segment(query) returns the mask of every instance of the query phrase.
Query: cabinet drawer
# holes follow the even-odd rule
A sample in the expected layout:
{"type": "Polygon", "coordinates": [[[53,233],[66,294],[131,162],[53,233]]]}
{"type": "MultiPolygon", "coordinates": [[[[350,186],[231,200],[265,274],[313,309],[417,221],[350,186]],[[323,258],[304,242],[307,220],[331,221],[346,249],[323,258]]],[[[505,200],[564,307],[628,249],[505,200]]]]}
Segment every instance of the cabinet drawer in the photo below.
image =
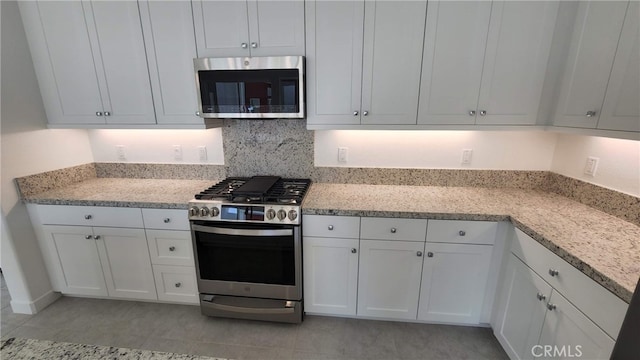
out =
{"type": "Polygon", "coordinates": [[[537,273],[546,281],[606,332],[611,338],[616,339],[628,307],[626,303],[590,278],[556,255],[520,230],[516,229],[516,235],[510,251],[519,258],[537,273]],[[553,276],[550,274],[550,270],[554,270],[559,273],[553,276]]]}
{"type": "Polygon", "coordinates": [[[136,208],[106,207],[84,206],[48,205],[38,205],[37,209],[41,224],[79,225],[90,226],[121,227],[138,228],[143,228],[143,224],[142,215],[140,209],[136,208]]]}
{"type": "Polygon", "coordinates": [[[329,237],[334,238],[358,238],[360,229],[360,217],[344,216],[312,215],[304,215],[303,226],[303,236],[329,237]]]}
{"type": "Polygon", "coordinates": [[[164,301],[198,304],[199,302],[197,287],[195,267],[172,266],[162,265],[154,265],[153,270],[156,284],[158,299],[164,301]]]}
{"type": "Polygon", "coordinates": [[[419,241],[424,242],[426,237],[427,227],[427,219],[412,219],[390,218],[384,218],[364,217],[361,222],[361,239],[386,240],[419,241]]]}
{"type": "Polygon", "coordinates": [[[146,230],[146,235],[152,264],[157,265],[168,265],[195,266],[193,254],[191,235],[191,231],[159,230],[146,230]]]}
{"type": "Polygon", "coordinates": [[[490,245],[494,244],[497,230],[497,222],[471,221],[437,220],[429,220],[427,230],[427,241],[437,243],[483,244],[490,245]]]}
{"type": "Polygon", "coordinates": [[[184,230],[190,230],[187,210],[165,209],[142,209],[142,214],[144,222],[145,228],[150,229],[184,230]]]}

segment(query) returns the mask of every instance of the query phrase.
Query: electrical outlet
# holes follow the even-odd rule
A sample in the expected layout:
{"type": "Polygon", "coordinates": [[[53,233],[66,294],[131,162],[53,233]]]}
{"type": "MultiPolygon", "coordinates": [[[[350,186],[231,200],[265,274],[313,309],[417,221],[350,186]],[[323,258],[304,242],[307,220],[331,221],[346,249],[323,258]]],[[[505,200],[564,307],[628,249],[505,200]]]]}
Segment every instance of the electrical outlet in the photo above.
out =
{"type": "Polygon", "coordinates": [[[198,146],[198,150],[199,160],[201,162],[206,162],[207,160],[207,153],[206,146],[198,146]]]}
{"type": "Polygon", "coordinates": [[[473,150],[471,149],[463,149],[462,152],[461,165],[470,165],[471,163],[472,154],[473,150]]]}
{"type": "Polygon", "coordinates": [[[584,173],[587,175],[591,176],[595,176],[597,169],[599,158],[594,157],[590,156],[589,158],[588,156],[585,166],[584,173]]]}
{"type": "Polygon", "coordinates": [[[116,145],[116,155],[118,160],[121,161],[126,161],[125,145],[116,145]]]}
{"type": "Polygon", "coordinates": [[[348,161],[348,148],[346,147],[339,147],[338,150],[338,162],[345,163],[348,161]]]}
{"type": "Polygon", "coordinates": [[[182,149],[181,145],[173,145],[173,157],[175,161],[182,161],[183,158],[182,149]]]}

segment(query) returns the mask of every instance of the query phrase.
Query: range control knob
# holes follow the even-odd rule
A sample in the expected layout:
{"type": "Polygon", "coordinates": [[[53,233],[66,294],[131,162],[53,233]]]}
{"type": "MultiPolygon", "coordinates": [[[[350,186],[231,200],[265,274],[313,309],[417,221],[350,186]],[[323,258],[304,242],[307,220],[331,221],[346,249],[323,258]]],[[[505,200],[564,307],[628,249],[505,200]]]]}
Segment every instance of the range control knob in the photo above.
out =
{"type": "Polygon", "coordinates": [[[274,219],[276,215],[276,211],[272,209],[268,209],[266,213],[266,217],[269,221],[270,220],[274,219]]]}
{"type": "Polygon", "coordinates": [[[206,207],[202,207],[200,210],[200,216],[207,216],[209,213],[209,209],[206,207]]]}
{"type": "Polygon", "coordinates": [[[285,210],[281,209],[277,211],[277,216],[279,220],[284,220],[287,216],[287,212],[285,210]]]}
{"type": "Polygon", "coordinates": [[[296,211],[294,210],[290,210],[288,213],[288,217],[291,221],[295,221],[298,215],[296,211]]]}
{"type": "Polygon", "coordinates": [[[212,207],[210,213],[211,217],[217,217],[220,213],[219,209],[217,208],[219,207],[212,207]]]}
{"type": "Polygon", "coordinates": [[[199,208],[195,206],[194,206],[190,208],[189,211],[190,216],[197,216],[199,213],[199,208]]]}

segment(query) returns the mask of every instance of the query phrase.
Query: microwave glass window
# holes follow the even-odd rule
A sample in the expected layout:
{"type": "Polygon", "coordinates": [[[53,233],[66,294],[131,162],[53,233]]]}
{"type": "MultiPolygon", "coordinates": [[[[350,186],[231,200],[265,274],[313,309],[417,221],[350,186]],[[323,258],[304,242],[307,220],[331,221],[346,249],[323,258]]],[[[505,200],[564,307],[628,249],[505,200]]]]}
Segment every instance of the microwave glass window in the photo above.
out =
{"type": "Polygon", "coordinates": [[[198,72],[204,113],[298,113],[300,108],[299,99],[299,74],[297,69],[273,69],[269,70],[211,70],[198,72]]]}

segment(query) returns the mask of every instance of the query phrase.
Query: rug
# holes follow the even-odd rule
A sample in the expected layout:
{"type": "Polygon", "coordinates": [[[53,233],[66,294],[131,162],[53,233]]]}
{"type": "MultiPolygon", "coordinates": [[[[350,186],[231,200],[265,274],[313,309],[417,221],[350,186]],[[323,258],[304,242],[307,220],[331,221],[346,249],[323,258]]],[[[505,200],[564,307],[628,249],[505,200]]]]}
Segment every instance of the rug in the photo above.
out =
{"type": "Polygon", "coordinates": [[[101,359],[126,360],[226,360],[226,359],[203,356],[192,355],[133,349],[103,346],[79,344],[42,340],[19,338],[10,338],[2,342],[0,349],[0,359],[4,360],[51,359],[66,359],[70,360],[101,359]]]}

